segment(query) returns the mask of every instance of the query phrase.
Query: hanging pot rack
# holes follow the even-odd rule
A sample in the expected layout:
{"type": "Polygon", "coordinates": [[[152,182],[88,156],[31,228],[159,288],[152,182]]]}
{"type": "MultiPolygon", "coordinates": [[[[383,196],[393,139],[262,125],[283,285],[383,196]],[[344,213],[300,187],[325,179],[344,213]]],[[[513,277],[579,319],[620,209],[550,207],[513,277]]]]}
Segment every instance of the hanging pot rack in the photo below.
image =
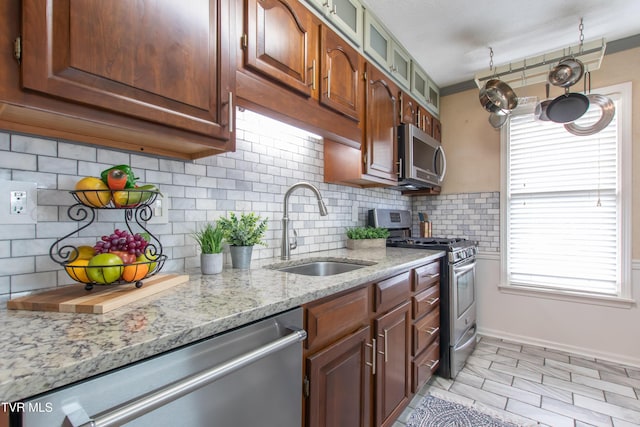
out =
{"type": "Polygon", "coordinates": [[[513,62],[476,74],[474,79],[479,89],[483,88],[488,80],[497,78],[506,83],[512,88],[528,86],[528,85],[547,82],[549,73],[561,59],[571,56],[579,60],[584,64],[585,72],[595,71],[600,68],[606,49],[606,43],[604,37],[602,39],[575,45],[536,56],[528,57],[519,61],[513,62]]]}

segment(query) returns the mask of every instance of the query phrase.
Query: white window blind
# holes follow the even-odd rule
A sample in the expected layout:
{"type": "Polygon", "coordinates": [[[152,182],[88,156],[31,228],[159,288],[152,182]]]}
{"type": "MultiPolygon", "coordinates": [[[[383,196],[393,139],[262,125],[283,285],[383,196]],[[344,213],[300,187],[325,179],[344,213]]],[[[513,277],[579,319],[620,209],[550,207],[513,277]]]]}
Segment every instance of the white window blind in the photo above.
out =
{"type": "MultiPolygon", "coordinates": [[[[510,285],[547,288],[607,295],[619,295],[621,283],[621,210],[619,168],[619,144],[618,111],[607,129],[590,136],[576,136],[566,131],[562,125],[551,122],[535,121],[532,114],[515,115],[511,117],[508,130],[506,201],[506,224],[507,278],[510,285]]],[[[598,107],[590,109],[577,123],[585,126],[597,121],[601,114],[598,107]]],[[[621,103],[616,102],[617,110],[621,103]]]]}

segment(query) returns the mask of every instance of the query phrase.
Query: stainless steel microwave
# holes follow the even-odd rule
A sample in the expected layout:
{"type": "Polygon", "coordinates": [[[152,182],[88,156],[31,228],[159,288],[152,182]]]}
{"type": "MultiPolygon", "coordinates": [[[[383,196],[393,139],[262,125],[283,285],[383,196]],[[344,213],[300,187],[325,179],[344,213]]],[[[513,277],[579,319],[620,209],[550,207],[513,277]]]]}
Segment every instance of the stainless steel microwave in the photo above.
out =
{"type": "Polygon", "coordinates": [[[425,188],[431,188],[442,184],[446,171],[446,159],[444,151],[440,143],[432,137],[424,132],[416,126],[411,124],[405,124],[398,127],[398,142],[399,176],[398,188],[407,190],[425,188]]]}

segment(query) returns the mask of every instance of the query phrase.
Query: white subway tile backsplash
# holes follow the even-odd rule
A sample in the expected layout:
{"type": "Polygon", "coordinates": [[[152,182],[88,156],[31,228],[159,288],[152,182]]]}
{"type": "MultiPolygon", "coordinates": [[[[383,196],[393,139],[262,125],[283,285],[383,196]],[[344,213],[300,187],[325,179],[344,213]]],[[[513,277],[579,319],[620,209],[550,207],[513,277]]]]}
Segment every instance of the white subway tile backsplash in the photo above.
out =
{"type": "MultiPolygon", "coordinates": [[[[0,240],[27,239],[31,239],[36,238],[35,225],[31,224],[11,224],[13,225],[0,224],[0,240]]],[[[0,276],[2,271],[0,268],[0,276]]]]}
{"type": "Polygon", "coordinates": [[[15,134],[11,136],[11,150],[14,152],[19,152],[32,154],[36,154],[55,157],[57,154],[57,146],[55,141],[26,135],[15,134]]]}
{"type": "Polygon", "coordinates": [[[7,240],[2,240],[4,241],[0,241],[0,258],[6,258],[10,257],[10,253],[11,241],[7,240]]]}
{"type": "Polygon", "coordinates": [[[97,149],[94,147],[60,141],[57,145],[58,149],[58,158],[67,158],[76,160],[80,160],[90,162],[95,162],[97,149]]]}
{"type": "Polygon", "coordinates": [[[0,258],[0,273],[3,276],[11,276],[20,274],[31,273],[35,271],[35,261],[34,257],[14,257],[10,258],[0,258]]]}
{"type": "Polygon", "coordinates": [[[97,153],[97,162],[112,166],[123,164],[131,165],[131,155],[128,153],[106,149],[98,148],[97,153]]]}
{"type": "Polygon", "coordinates": [[[37,156],[32,154],[28,154],[9,151],[10,152],[3,153],[0,157],[0,168],[11,169],[15,171],[26,170],[33,171],[37,171],[37,156]]]}
{"type": "Polygon", "coordinates": [[[58,173],[61,171],[75,175],[77,175],[77,162],[76,160],[60,158],[45,156],[38,156],[38,172],[47,172],[58,173]]]}
{"type": "Polygon", "coordinates": [[[128,163],[132,168],[137,169],[142,169],[148,171],[150,170],[155,171],[159,170],[159,160],[152,157],[134,154],[130,154],[130,163],[128,163]]]}
{"type": "Polygon", "coordinates": [[[0,150],[6,151],[10,150],[10,134],[8,133],[0,132],[0,150]]]}

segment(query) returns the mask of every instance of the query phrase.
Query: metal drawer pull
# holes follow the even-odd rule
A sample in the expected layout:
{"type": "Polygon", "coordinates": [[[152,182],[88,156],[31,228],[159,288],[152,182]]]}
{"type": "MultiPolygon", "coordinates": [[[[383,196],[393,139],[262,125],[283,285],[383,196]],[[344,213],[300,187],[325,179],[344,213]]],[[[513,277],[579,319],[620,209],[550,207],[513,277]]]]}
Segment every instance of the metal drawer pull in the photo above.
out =
{"type": "Polygon", "coordinates": [[[430,305],[433,305],[439,302],[440,300],[440,298],[438,297],[434,298],[432,298],[426,302],[430,305]]]}
{"type": "Polygon", "coordinates": [[[440,330],[440,328],[438,327],[430,327],[429,330],[426,330],[427,333],[432,336],[440,330]]]}
{"type": "Polygon", "coordinates": [[[106,413],[93,419],[86,417],[81,425],[74,423],[72,419],[80,411],[84,412],[81,408],[66,417],[66,424],[75,427],[100,427],[119,426],[137,418],[213,382],[242,368],[289,346],[303,341],[308,336],[305,330],[296,330],[291,333],[256,349],[241,355],[215,367],[209,368],[159,389],[142,398],[131,401],[123,406],[110,410],[106,413]]]}
{"type": "Polygon", "coordinates": [[[229,122],[228,126],[229,128],[229,132],[232,133],[234,132],[234,124],[233,119],[234,115],[233,98],[233,93],[229,91],[228,112],[229,118],[229,122]]]}
{"type": "Polygon", "coordinates": [[[439,362],[439,360],[431,360],[431,365],[429,365],[429,369],[432,370],[439,362]]]}
{"type": "Polygon", "coordinates": [[[372,375],[376,375],[376,339],[372,339],[372,344],[364,344],[368,347],[372,347],[372,354],[371,359],[372,357],[372,361],[371,363],[367,362],[364,363],[372,368],[372,375]]]}

